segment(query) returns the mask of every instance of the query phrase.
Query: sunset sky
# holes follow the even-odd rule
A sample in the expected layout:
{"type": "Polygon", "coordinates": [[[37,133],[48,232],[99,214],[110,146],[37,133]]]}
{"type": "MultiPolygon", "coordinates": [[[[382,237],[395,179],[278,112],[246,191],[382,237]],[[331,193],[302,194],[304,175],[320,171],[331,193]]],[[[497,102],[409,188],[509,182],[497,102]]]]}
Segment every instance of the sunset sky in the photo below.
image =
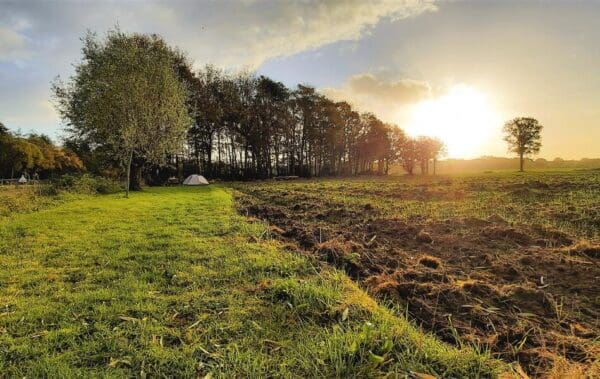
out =
{"type": "Polygon", "coordinates": [[[373,112],[385,121],[396,123],[412,135],[422,134],[439,136],[447,142],[451,158],[466,158],[488,155],[507,156],[500,130],[503,121],[518,116],[534,116],[545,126],[540,156],[549,159],[559,156],[565,158],[600,157],[600,1],[418,1],[335,1],[323,3],[245,0],[224,2],[175,1],[163,2],[106,2],[76,1],[66,2],[0,1],[0,120],[13,130],[43,132],[55,138],[60,136],[62,126],[50,101],[50,83],[55,76],[69,77],[74,63],[80,59],[80,38],[88,28],[101,34],[118,23],[123,31],[160,33],[169,43],[184,49],[197,67],[211,63],[230,70],[249,69],[281,81],[291,87],[299,83],[310,84],[336,100],[347,100],[360,110],[373,112]]]}

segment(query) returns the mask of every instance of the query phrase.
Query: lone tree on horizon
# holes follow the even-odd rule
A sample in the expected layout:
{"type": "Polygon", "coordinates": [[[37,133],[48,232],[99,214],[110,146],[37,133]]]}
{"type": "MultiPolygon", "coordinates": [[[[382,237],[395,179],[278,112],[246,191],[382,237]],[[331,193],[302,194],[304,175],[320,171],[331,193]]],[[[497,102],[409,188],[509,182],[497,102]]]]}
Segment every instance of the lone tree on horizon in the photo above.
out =
{"type": "Polygon", "coordinates": [[[133,183],[133,189],[139,189],[139,181],[132,182],[132,162],[136,162],[134,178],[141,177],[141,168],[144,163],[163,163],[166,154],[173,153],[179,149],[192,121],[188,113],[186,87],[176,71],[182,59],[180,53],[170,48],[158,35],[126,34],[116,29],[108,32],[105,40],[100,40],[90,32],[83,40],[83,60],[75,68],[75,74],[66,85],[57,81],[53,87],[58,109],[62,118],[67,122],[70,136],[101,146],[125,168],[127,180],[126,187],[126,198],[133,183]]]}
{"type": "Polygon", "coordinates": [[[518,154],[520,161],[520,172],[524,172],[524,157],[531,154],[537,154],[541,147],[541,131],[543,127],[536,119],[528,117],[519,117],[511,120],[505,123],[503,130],[505,134],[504,139],[508,144],[510,152],[513,152],[518,154]]]}

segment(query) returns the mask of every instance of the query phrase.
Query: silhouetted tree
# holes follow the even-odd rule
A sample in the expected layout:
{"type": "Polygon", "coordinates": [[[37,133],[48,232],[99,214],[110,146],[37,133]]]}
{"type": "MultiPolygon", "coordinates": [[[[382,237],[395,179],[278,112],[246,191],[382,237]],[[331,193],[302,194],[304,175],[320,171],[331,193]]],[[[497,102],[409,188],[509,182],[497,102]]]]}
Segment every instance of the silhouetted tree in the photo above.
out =
{"type": "Polygon", "coordinates": [[[521,117],[508,121],[504,126],[503,130],[505,134],[504,139],[508,144],[509,151],[518,154],[520,161],[520,166],[519,171],[523,172],[524,164],[524,157],[531,154],[536,154],[539,152],[541,145],[541,131],[543,127],[536,119],[527,117],[521,117]]]}
{"type": "Polygon", "coordinates": [[[418,136],[414,142],[416,151],[417,159],[420,163],[421,173],[422,175],[428,174],[429,170],[429,162],[433,156],[433,149],[432,138],[424,136],[418,136]]]}
{"type": "Polygon", "coordinates": [[[416,162],[418,158],[418,153],[416,143],[416,141],[405,134],[401,129],[397,128],[392,135],[392,144],[396,160],[399,162],[402,167],[409,175],[413,175],[416,162]]]}
{"type": "Polygon", "coordinates": [[[435,138],[430,138],[431,153],[431,157],[433,161],[433,174],[436,175],[437,161],[442,157],[446,156],[447,152],[446,146],[441,139],[433,137],[435,138]]]}
{"type": "Polygon", "coordinates": [[[0,124],[0,136],[6,135],[10,132],[8,132],[8,129],[1,121],[0,124]]]}

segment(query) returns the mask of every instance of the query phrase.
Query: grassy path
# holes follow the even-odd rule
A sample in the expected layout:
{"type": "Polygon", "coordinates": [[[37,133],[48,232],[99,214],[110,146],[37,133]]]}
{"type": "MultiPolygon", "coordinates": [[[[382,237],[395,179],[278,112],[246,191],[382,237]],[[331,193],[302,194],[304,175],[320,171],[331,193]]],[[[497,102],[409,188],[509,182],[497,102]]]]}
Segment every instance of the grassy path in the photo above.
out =
{"type": "Polygon", "coordinates": [[[263,226],[250,223],[233,212],[229,190],[213,186],[205,188],[159,188],[136,193],[128,200],[116,195],[83,198],[33,213],[15,215],[0,222],[0,377],[202,377],[209,374],[215,377],[335,377],[372,377],[393,373],[401,377],[411,371],[449,377],[484,377],[492,375],[498,364],[473,350],[454,350],[418,332],[403,319],[378,306],[341,273],[327,268],[317,270],[309,260],[284,250],[277,242],[260,239],[263,226]]]}

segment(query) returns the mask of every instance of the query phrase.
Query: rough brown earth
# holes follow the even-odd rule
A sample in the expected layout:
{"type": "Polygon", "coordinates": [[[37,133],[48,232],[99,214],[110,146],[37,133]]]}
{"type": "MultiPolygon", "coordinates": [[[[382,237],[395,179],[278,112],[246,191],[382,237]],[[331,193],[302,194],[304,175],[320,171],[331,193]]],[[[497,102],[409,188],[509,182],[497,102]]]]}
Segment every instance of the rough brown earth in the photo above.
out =
{"type": "Polygon", "coordinates": [[[346,271],[374,294],[406,310],[417,323],[446,341],[456,344],[467,343],[489,349],[497,356],[509,362],[518,361],[529,375],[540,377],[546,376],[561,359],[590,372],[598,368],[600,328],[600,261],[595,212],[575,215],[588,229],[572,234],[568,226],[556,228],[565,212],[577,213],[579,204],[561,209],[543,209],[544,214],[558,214],[556,218],[542,224],[532,213],[532,222],[507,220],[506,209],[523,206],[517,199],[527,198],[527,206],[553,208],[555,195],[543,196],[544,191],[575,191],[598,185],[597,177],[591,182],[547,181],[516,182],[490,181],[456,183],[456,179],[443,178],[422,183],[412,182],[398,190],[385,181],[378,185],[366,185],[362,182],[337,180],[323,185],[316,181],[302,181],[281,185],[268,182],[236,185],[240,212],[270,222],[272,234],[346,271]],[[394,212],[388,201],[438,202],[441,208],[447,203],[474,201],[477,191],[493,191],[505,200],[517,197],[514,204],[503,204],[504,216],[494,213],[486,217],[458,215],[443,218],[414,212],[394,212]]]}

